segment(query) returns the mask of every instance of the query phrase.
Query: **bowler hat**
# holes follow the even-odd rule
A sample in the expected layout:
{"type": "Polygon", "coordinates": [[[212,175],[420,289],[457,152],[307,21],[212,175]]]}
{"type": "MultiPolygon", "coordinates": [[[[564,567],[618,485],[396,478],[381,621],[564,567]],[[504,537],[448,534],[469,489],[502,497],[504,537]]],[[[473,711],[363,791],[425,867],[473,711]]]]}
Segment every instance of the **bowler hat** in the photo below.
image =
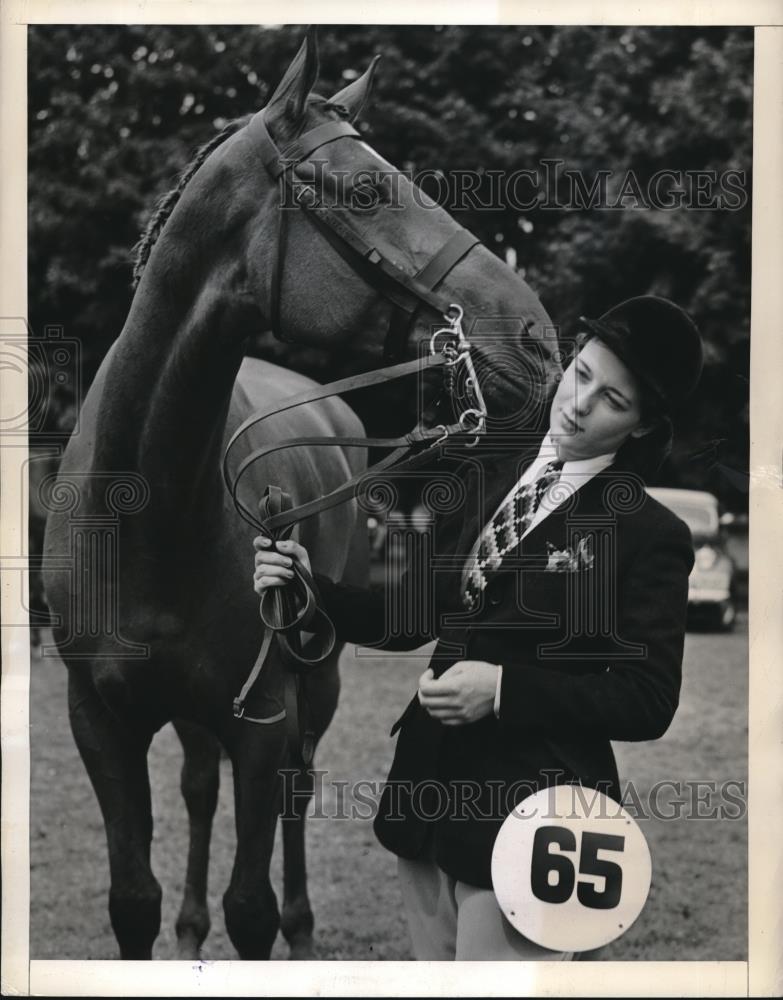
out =
{"type": "Polygon", "coordinates": [[[580,317],[580,321],[589,332],[597,337],[620,358],[647,389],[651,390],[659,405],[668,410],[678,405],[692,393],[698,383],[703,363],[702,341],[696,325],[686,312],[671,301],[657,296],[645,295],[626,300],[606,312],[596,320],[580,317]]]}

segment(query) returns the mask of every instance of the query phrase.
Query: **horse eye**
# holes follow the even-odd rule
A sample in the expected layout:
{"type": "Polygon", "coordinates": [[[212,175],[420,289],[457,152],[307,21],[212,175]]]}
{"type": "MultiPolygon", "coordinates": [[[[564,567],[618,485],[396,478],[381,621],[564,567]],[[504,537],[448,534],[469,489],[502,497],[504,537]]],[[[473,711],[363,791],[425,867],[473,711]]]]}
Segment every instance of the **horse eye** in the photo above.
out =
{"type": "Polygon", "coordinates": [[[351,206],[354,210],[366,212],[374,210],[390,202],[390,194],[384,178],[378,178],[367,176],[356,179],[351,191],[351,206]]]}

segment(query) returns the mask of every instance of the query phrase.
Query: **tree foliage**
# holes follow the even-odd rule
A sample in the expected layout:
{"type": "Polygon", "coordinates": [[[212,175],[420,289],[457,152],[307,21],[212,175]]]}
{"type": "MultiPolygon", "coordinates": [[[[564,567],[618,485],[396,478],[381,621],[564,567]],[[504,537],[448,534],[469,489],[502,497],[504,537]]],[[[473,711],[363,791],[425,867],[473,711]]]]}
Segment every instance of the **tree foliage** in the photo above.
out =
{"type": "MultiPolygon", "coordinates": [[[[410,26],[342,26],[321,26],[321,94],[330,95],[363,70],[375,53],[382,53],[375,91],[361,127],[374,146],[401,169],[430,173],[422,185],[431,193],[443,193],[461,170],[483,175],[472,202],[451,207],[456,218],[524,273],[557,323],[569,334],[582,313],[595,316],[624,297],[650,292],[670,296],[694,314],[706,340],[707,363],[700,393],[679,421],[677,450],[664,474],[668,482],[711,489],[732,506],[742,506],[748,457],[748,394],[753,46],[751,29],[726,28],[410,26]],[[661,191],[687,187],[698,173],[714,172],[719,198],[708,208],[649,205],[649,187],[663,170],[675,172],[661,191]],[[519,169],[550,170],[546,196],[523,206],[514,198],[494,199],[492,173],[506,177],[519,169]],[[608,204],[573,203],[574,173],[589,187],[604,171],[608,204]],[[738,177],[732,198],[719,184],[731,170],[738,177]]],[[[131,250],[158,196],[170,187],[194,150],[229,119],[261,108],[302,40],[300,26],[31,26],[29,38],[29,313],[34,332],[57,323],[84,345],[85,385],[122,326],[131,301],[131,250]]],[[[253,350],[323,380],[349,372],[356,361],[280,344],[260,333],[253,350]]],[[[379,426],[378,399],[356,404],[372,431],[379,426]]]]}

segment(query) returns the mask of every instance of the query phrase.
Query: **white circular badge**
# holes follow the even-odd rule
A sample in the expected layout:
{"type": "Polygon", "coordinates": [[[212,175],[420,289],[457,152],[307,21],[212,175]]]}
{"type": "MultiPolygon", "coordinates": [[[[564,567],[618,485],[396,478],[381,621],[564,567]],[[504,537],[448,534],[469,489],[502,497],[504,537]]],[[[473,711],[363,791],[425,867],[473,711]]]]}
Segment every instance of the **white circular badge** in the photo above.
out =
{"type": "Polygon", "coordinates": [[[649,893],[652,872],[649,848],[638,823],[616,802],[594,789],[569,784],[546,788],[522,801],[505,820],[494,845],[491,870],[494,891],[503,914],[521,934],[543,947],[559,951],[583,951],[603,946],[623,934],[639,916],[649,893]]]}

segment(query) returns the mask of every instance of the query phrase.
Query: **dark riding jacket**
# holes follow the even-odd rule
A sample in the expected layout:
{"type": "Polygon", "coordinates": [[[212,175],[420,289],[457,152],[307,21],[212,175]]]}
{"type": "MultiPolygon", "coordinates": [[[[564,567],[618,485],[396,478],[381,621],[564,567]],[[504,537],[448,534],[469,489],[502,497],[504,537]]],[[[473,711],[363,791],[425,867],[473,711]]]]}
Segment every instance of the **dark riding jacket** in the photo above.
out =
{"type": "Polygon", "coordinates": [[[460,598],[462,566],[479,532],[539,449],[537,444],[519,456],[483,447],[456,470],[464,485],[464,501],[437,523],[434,538],[423,536],[428,558],[416,560],[420,572],[406,572],[392,594],[340,585],[318,575],[323,603],[341,639],[388,649],[412,649],[436,637],[438,641],[430,665],[437,677],[460,659],[488,661],[503,666],[498,712],[471,724],[447,727],[427,714],[415,695],[392,730],[399,733],[394,760],[375,820],[375,831],[384,847],[409,860],[429,851],[443,871],[462,881],[489,889],[492,846],[503,819],[522,798],[550,784],[578,781],[620,800],[619,779],[610,740],[639,741],[658,739],[670,724],[678,704],[690,573],[694,557],[688,526],[645,492],[642,480],[615,462],[584,485],[523,537],[518,563],[505,565],[489,579],[480,607],[467,613],[460,598]],[[420,613],[412,628],[390,632],[388,608],[426,607],[425,593],[432,598],[430,617],[420,613]]]}

